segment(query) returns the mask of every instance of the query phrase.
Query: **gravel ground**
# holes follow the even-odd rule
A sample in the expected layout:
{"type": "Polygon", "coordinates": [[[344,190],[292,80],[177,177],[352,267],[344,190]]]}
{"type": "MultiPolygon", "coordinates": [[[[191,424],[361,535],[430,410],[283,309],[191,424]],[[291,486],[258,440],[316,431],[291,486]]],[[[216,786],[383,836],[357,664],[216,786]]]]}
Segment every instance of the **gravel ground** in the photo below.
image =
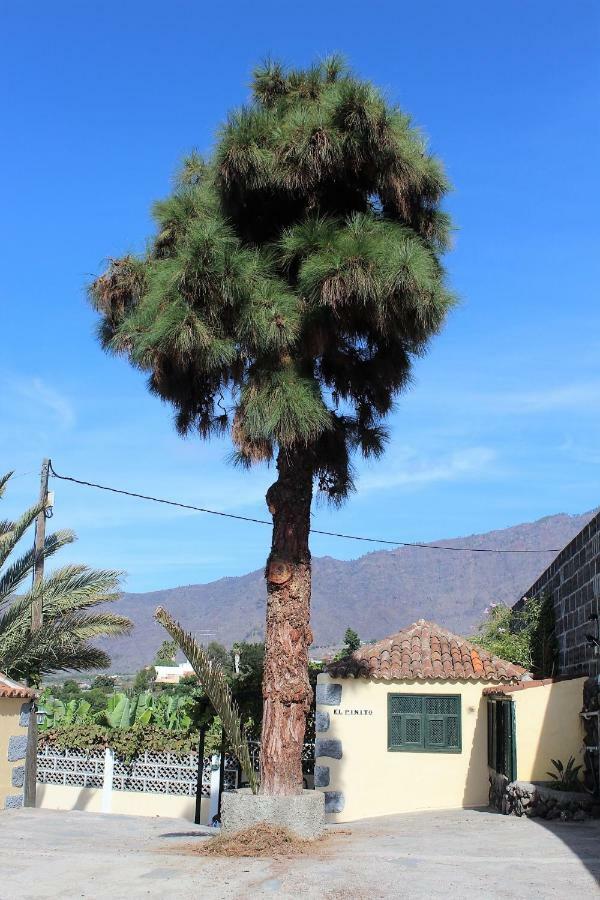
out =
{"type": "Polygon", "coordinates": [[[28,898],[109,898],[113,900],[176,897],[181,900],[269,897],[356,900],[408,896],[412,899],[477,896],[484,899],[600,897],[600,821],[577,823],[547,822],[506,817],[487,811],[428,812],[367,820],[332,829],[312,853],[294,858],[260,859],[204,857],[190,851],[200,840],[210,840],[214,832],[182,820],[105,815],[74,811],[14,810],[0,812],[0,900],[28,898]]]}

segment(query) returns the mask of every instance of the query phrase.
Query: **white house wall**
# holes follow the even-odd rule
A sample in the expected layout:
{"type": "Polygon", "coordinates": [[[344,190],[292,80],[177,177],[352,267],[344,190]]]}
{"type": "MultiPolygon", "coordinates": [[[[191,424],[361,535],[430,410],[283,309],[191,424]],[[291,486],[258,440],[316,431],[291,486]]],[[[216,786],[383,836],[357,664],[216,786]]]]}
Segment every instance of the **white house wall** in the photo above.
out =
{"type": "Polygon", "coordinates": [[[375,681],[358,678],[334,679],[324,674],[318,676],[316,714],[315,786],[324,792],[329,821],[342,823],[364,818],[411,811],[486,806],[488,802],[487,734],[486,700],[481,694],[489,681],[375,681]],[[387,697],[389,693],[461,695],[462,748],[459,753],[388,751],[387,697]]]}

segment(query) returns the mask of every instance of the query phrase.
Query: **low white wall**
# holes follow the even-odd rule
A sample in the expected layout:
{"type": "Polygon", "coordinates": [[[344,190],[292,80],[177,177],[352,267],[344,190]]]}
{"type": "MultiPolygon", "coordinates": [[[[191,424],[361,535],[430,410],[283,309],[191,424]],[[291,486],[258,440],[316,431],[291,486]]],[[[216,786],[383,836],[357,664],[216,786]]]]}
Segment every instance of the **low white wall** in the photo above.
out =
{"type": "Polygon", "coordinates": [[[517,778],[524,781],[549,780],[548,772],[553,770],[551,759],[561,760],[565,764],[571,755],[577,764],[583,763],[583,727],[580,713],[583,706],[583,687],[586,677],[538,685],[512,692],[507,695],[515,703],[517,778]]]}
{"type": "MultiPolygon", "coordinates": [[[[180,818],[193,822],[195,811],[195,798],[182,795],[165,795],[154,793],[143,793],[131,791],[112,791],[110,812],[115,814],[180,818]]],[[[60,810],[83,810],[93,812],[102,812],[102,788],[83,788],[75,786],[44,784],[38,784],[36,806],[40,808],[60,810]]],[[[210,798],[202,798],[201,807],[201,824],[207,824],[210,806],[210,798]]]]}

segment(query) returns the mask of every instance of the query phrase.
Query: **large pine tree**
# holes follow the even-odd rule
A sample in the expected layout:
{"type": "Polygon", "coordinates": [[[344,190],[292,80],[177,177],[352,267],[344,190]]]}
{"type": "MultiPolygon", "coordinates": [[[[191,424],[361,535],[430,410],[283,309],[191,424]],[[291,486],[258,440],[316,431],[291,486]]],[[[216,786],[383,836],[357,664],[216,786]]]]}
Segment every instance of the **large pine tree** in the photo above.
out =
{"type": "Polygon", "coordinates": [[[276,461],[278,476],[265,497],[273,520],[272,545],[266,568],[267,610],[260,790],[274,794],[293,794],[302,790],[301,751],[311,692],[307,672],[311,578],[309,539],[311,501],[315,487],[334,503],[341,503],[353,488],[351,457],[355,451],[378,458],[387,439],[383,422],[397,396],[409,383],[412,359],[424,353],[429,339],[439,330],[453,301],[445,285],[440,257],[447,248],[451,223],[439,205],[448,187],[441,164],[428,151],[422,133],[372,85],[355,77],[336,57],[306,70],[289,71],[271,62],[255,70],[251,103],[230,115],[208,160],[193,154],[184,162],[173,194],[153,207],[158,229],[145,256],[116,258],[90,288],[92,299],[101,316],[100,336],[105,349],[128,356],[132,364],[149,373],[149,389],[175,407],[177,430],[206,438],[228,432],[234,444],[237,461],[245,465],[276,461]]]}

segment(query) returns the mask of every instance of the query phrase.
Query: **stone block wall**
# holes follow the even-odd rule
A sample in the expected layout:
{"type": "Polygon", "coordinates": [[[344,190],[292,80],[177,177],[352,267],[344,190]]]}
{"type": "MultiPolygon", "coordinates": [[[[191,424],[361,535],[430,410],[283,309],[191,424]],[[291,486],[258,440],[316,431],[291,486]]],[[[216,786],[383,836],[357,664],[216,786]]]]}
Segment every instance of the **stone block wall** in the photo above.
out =
{"type": "Polygon", "coordinates": [[[586,634],[595,634],[595,623],[589,619],[591,614],[600,614],[600,512],[584,528],[561,552],[534,584],[524,593],[525,597],[536,597],[544,594],[552,597],[556,621],[556,631],[559,647],[559,671],[561,675],[600,674],[600,656],[596,655],[593,647],[586,639],[586,634]]]}
{"type": "Polygon", "coordinates": [[[509,782],[507,777],[491,771],[489,797],[490,805],[505,815],[525,816],[531,818],[560,819],[564,821],[583,821],[591,816],[596,818],[600,817],[600,802],[586,793],[555,790],[548,786],[538,783],[519,781],[509,782]]]}
{"type": "Polygon", "coordinates": [[[23,807],[24,799],[25,762],[26,759],[31,702],[12,698],[0,698],[2,706],[2,732],[0,739],[3,757],[0,761],[0,769],[4,770],[2,774],[0,788],[1,795],[0,804],[7,809],[23,807]]]}
{"type": "MultiPolygon", "coordinates": [[[[317,708],[315,720],[316,737],[314,755],[315,760],[341,759],[343,755],[342,741],[320,736],[326,735],[330,728],[330,711],[321,707],[339,707],[342,697],[343,686],[338,684],[317,684],[316,693],[316,700],[317,708]]],[[[345,800],[343,792],[338,790],[324,790],[325,813],[339,813],[344,810],[345,800]]],[[[330,783],[330,767],[322,763],[315,764],[314,777],[315,788],[327,788],[330,783]]]]}

